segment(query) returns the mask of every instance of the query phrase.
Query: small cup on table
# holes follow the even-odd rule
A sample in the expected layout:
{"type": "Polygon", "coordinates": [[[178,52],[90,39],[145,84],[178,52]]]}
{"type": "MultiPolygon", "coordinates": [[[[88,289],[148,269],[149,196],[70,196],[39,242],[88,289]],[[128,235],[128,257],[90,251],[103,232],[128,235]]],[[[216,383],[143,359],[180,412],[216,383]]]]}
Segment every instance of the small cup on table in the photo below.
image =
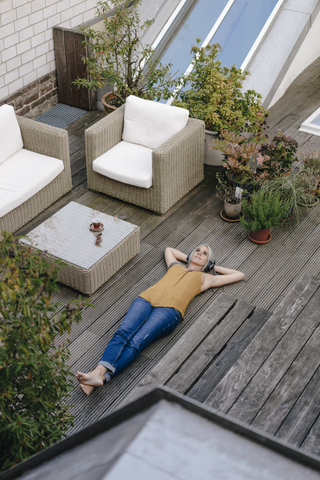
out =
{"type": "Polygon", "coordinates": [[[92,224],[95,229],[99,229],[101,226],[102,225],[99,219],[97,218],[96,218],[92,220],[92,224]]]}

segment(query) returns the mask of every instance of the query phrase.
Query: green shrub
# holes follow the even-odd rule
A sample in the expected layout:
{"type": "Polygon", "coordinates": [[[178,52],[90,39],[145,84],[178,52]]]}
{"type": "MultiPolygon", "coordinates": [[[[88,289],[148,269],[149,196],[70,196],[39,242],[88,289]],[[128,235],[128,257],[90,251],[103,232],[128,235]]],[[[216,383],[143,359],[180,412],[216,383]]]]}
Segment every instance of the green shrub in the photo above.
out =
{"type": "Polygon", "coordinates": [[[265,119],[269,111],[262,105],[261,95],[252,90],[243,91],[243,82],[250,73],[232,66],[228,68],[222,66],[218,58],[221,48],[219,44],[208,45],[204,47],[200,46],[201,40],[197,38],[197,44],[190,49],[193,56],[192,64],[194,68],[189,75],[181,77],[175,80],[177,90],[174,105],[188,109],[191,117],[203,120],[207,130],[219,133],[224,130],[238,132],[242,131],[260,134],[264,129],[266,123],[265,119]]]}
{"type": "Polygon", "coordinates": [[[139,9],[141,5],[141,0],[137,0],[133,2],[120,0],[110,1],[98,1],[96,10],[98,17],[102,17],[104,27],[102,31],[95,30],[89,26],[81,27],[80,31],[86,36],[84,43],[91,55],[82,58],[86,66],[86,77],[76,79],[73,84],[93,90],[101,88],[108,83],[115,86],[119,104],[125,103],[127,96],[132,95],[151,100],[170,97],[171,93],[170,89],[173,85],[170,69],[171,65],[162,65],[154,55],[154,51],[150,45],[143,45],[140,39],[141,35],[149,28],[154,20],[146,20],[142,23],[140,19],[139,9]]]}
{"type": "Polygon", "coordinates": [[[282,219],[286,218],[289,206],[289,202],[281,200],[281,199],[279,194],[272,192],[265,193],[262,188],[252,196],[250,200],[244,198],[242,201],[242,209],[244,213],[244,217],[240,218],[240,222],[243,227],[253,232],[255,232],[275,226],[280,225],[282,219]]]}
{"type": "Polygon", "coordinates": [[[11,235],[4,232],[4,239],[0,246],[0,432],[0,471],[9,468],[51,445],[64,437],[68,428],[72,425],[73,417],[68,411],[70,407],[64,404],[72,385],[69,368],[66,363],[70,354],[64,341],[58,346],[54,344],[56,336],[70,331],[72,321],[80,322],[82,308],[89,303],[79,300],[69,304],[58,312],[58,304],[52,302],[52,295],[58,288],[57,277],[58,267],[47,263],[40,253],[32,253],[30,248],[19,247],[11,235]]]}

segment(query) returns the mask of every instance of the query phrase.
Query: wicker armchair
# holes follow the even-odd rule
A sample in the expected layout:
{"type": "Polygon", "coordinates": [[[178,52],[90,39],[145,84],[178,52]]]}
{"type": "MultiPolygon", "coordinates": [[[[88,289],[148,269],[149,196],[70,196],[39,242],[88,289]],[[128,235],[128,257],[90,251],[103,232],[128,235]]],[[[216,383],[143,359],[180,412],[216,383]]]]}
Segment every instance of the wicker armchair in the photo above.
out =
{"type": "Polygon", "coordinates": [[[204,122],[189,118],[187,125],[158,147],[152,151],[152,186],[148,188],[143,188],[120,182],[93,171],[93,161],[101,155],[116,145],[121,141],[124,122],[125,104],[118,109],[87,129],[85,133],[87,172],[87,182],[88,188],[148,209],[159,214],[163,214],[189,191],[202,181],[204,174],[204,122]]]}
{"type": "Polygon", "coordinates": [[[62,160],[64,164],[64,170],[51,182],[45,187],[29,199],[16,208],[0,218],[0,240],[2,240],[1,231],[14,232],[24,225],[58,199],[72,189],[72,183],[70,161],[68,133],[62,129],[46,125],[27,118],[17,116],[25,149],[62,160]]]}

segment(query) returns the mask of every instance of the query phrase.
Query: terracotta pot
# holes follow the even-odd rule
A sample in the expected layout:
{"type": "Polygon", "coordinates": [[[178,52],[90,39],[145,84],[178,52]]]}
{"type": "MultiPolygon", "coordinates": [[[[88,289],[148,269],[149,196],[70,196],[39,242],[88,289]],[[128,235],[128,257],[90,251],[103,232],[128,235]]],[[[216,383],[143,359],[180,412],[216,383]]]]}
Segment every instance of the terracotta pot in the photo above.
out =
{"type": "Polygon", "coordinates": [[[286,218],[282,219],[281,218],[281,222],[286,222],[292,220],[294,218],[294,214],[293,210],[287,213],[288,216],[286,218]]]}
{"type": "Polygon", "coordinates": [[[315,196],[314,199],[315,199],[314,203],[310,204],[303,204],[297,201],[298,204],[304,207],[312,207],[318,204],[319,200],[319,198],[315,196]]]}
{"type": "Polygon", "coordinates": [[[271,240],[271,237],[270,230],[268,227],[267,229],[263,229],[257,232],[254,232],[250,231],[249,236],[250,240],[251,240],[256,243],[266,243],[271,240]]]}
{"type": "Polygon", "coordinates": [[[317,187],[316,194],[319,198],[320,195],[320,182],[317,187]]]}
{"type": "Polygon", "coordinates": [[[316,187],[310,189],[306,189],[306,192],[313,196],[316,196],[317,186],[314,186],[316,187]]]}
{"type": "Polygon", "coordinates": [[[104,106],[104,110],[106,114],[108,114],[116,110],[119,107],[117,107],[107,102],[111,100],[111,98],[116,98],[116,96],[113,91],[107,93],[102,96],[101,101],[104,106]]]}
{"type": "Polygon", "coordinates": [[[241,211],[239,217],[235,219],[231,219],[225,215],[224,209],[223,208],[220,212],[220,217],[224,220],[228,222],[240,222],[240,218],[244,216],[244,214],[242,210],[241,211]]]}
{"type": "Polygon", "coordinates": [[[235,199],[228,197],[224,200],[224,212],[227,217],[231,219],[236,219],[239,217],[241,210],[241,202],[239,199],[235,199]]]}
{"type": "Polygon", "coordinates": [[[213,132],[206,130],[205,131],[205,145],[204,164],[214,166],[222,166],[225,161],[225,159],[221,151],[210,148],[212,146],[212,142],[219,139],[219,135],[217,132],[213,132]]]}

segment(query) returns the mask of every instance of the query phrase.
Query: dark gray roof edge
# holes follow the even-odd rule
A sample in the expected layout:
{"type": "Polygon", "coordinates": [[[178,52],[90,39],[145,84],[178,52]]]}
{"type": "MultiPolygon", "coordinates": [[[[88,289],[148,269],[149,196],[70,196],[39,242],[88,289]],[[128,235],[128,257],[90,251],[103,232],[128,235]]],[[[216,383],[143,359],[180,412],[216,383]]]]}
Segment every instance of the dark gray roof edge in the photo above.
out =
{"type": "Polygon", "coordinates": [[[190,398],[180,394],[164,386],[160,385],[148,393],[91,425],[76,433],[60,441],[43,451],[33,456],[14,467],[0,474],[0,480],[11,480],[16,478],[61,454],[83,443],[105,431],[111,429],[162,400],[178,404],[184,408],[194,413],[244,437],[268,448],[273,451],[301,464],[320,472],[320,457],[300,450],[299,449],[239,421],[225,414],[223,414],[196,401],[190,398]]]}

